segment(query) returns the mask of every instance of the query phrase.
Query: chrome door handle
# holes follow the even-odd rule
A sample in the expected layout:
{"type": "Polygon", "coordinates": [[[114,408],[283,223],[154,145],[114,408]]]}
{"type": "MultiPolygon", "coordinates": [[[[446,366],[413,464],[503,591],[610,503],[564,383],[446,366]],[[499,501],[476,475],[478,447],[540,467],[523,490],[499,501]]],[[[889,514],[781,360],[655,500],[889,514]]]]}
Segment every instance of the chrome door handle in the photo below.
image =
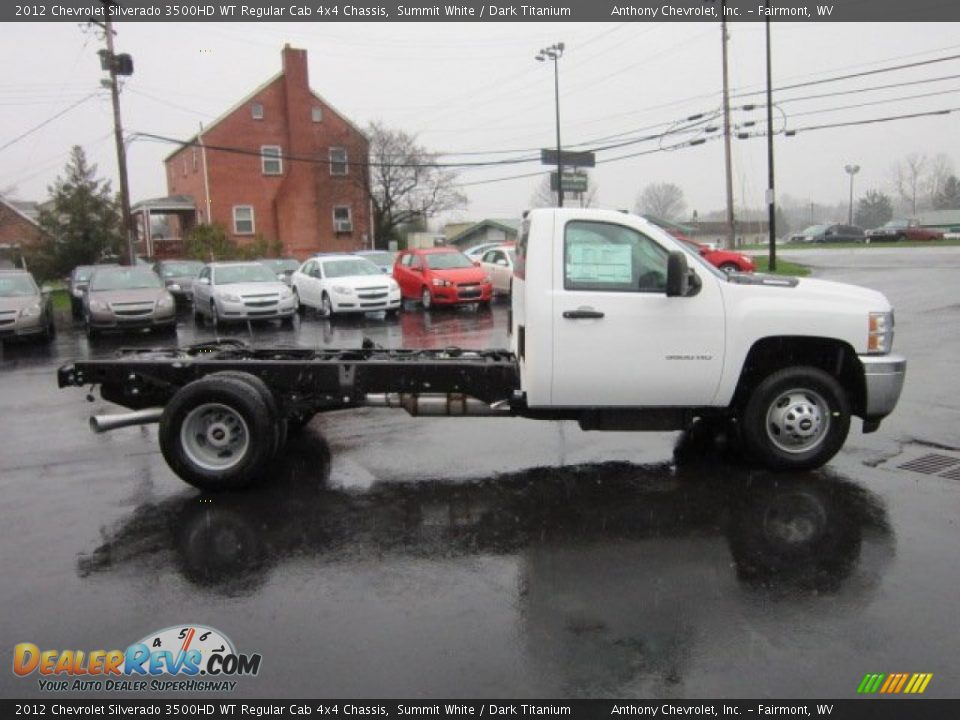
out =
{"type": "Polygon", "coordinates": [[[598,319],[604,317],[604,313],[590,308],[579,308],[575,310],[568,310],[563,312],[563,317],[567,319],[598,319]]]}

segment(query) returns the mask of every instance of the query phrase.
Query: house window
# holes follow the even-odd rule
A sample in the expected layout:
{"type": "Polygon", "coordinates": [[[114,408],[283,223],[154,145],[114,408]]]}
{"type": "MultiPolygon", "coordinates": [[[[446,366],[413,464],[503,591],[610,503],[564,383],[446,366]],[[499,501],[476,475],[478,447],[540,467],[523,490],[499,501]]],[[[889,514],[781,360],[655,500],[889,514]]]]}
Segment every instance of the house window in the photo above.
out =
{"type": "Polygon", "coordinates": [[[251,115],[253,119],[258,120],[262,120],[264,117],[264,107],[262,103],[256,102],[258,103],[252,103],[251,108],[251,115]]]}
{"type": "Polygon", "coordinates": [[[317,123],[322,122],[323,116],[323,112],[321,106],[313,106],[311,112],[312,122],[317,123]]]}
{"type": "Polygon", "coordinates": [[[233,207],[233,212],[234,230],[235,234],[248,235],[253,234],[255,230],[253,206],[247,205],[239,205],[233,207]]]}
{"type": "Polygon", "coordinates": [[[335,206],[333,210],[333,219],[335,232],[340,233],[347,233],[352,232],[352,227],[351,210],[349,206],[335,206]]]}
{"type": "Polygon", "coordinates": [[[282,174],[282,150],[281,146],[266,145],[261,147],[262,171],[263,175],[278,175],[282,174]]]}
{"type": "Polygon", "coordinates": [[[348,169],[347,150],[343,148],[330,148],[329,152],[330,170],[330,174],[342,176],[347,175],[348,169]]]}
{"type": "Polygon", "coordinates": [[[182,157],[182,175],[185,176],[187,175],[187,158],[185,152],[182,157]]]}

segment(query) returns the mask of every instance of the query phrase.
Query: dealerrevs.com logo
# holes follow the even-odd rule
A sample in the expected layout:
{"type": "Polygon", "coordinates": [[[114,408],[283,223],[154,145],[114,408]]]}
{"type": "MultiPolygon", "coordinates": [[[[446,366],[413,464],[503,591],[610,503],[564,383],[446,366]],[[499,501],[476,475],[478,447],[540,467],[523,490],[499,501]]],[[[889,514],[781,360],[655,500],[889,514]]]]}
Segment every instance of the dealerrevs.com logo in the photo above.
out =
{"type": "Polygon", "coordinates": [[[16,644],[13,656],[13,673],[24,678],[36,675],[40,690],[53,692],[74,691],[110,691],[131,692],[154,691],[233,691],[237,684],[236,677],[258,675],[261,663],[261,654],[239,654],[228,637],[214,628],[194,624],[169,627],[151,634],[121,650],[73,650],[41,649],[35,644],[27,642],[16,644]]]}

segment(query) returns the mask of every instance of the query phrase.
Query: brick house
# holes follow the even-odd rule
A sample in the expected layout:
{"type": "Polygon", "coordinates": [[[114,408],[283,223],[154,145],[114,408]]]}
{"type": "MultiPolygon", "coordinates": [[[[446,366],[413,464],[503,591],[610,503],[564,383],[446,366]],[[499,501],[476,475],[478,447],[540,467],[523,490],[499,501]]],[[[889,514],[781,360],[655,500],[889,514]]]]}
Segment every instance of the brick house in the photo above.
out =
{"type": "Polygon", "coordinates": [[[37,220],[39,209],[37,203],[8,200],[0,197],[0,266],[17,263],[23,251],[29,250],[37,247],[44,238],[44,233],[37,220]]]}
{"type": "MultiPolygon", "coordinates": [[[[165,159],[168,195],[193,198],[197,222],[220,222],[233,240],[243,243],[259,236],[283,243],[283,254],[303,258],[315,252],[352,250],[370,246],[370,207],[360,164],[369,158],[369,143],[364,133],[308,87],[307,51],[285,46],[282,52],[282,70],[165,159]]],[[[183,221],[177,215],[172,221],[173,236],[183,235],[183,221]]],[[[165,254],[156,242],[157,255],[165,254]]]]}

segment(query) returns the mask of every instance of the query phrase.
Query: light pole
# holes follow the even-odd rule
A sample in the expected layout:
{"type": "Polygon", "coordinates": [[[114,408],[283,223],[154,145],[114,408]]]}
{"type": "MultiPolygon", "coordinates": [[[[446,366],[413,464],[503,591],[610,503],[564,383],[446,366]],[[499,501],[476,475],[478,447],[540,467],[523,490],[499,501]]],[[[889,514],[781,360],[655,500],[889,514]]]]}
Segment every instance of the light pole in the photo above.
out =
{"type": "Polygon", "coordinates": [[[564,194],[562,180],[563,171],[561,153],[560,113],[559,98],[559,81],[558,62],[564,51],[564,42],[559,42],[540,50],[535,57],[537,61],[544,62],[548,60],[553,60],[555,75],[555,96],[556,130],[557,174],[557,187],[558,207],[563,207],[564,194]]]}
{"type": "Polygon", "coordinates": [[[860,166],[855,164],[849,164],[845,166],[845,171],[850,175],[849,196],[848,225],[853,225],[853,195],[854,175],[858,173],[860,169],[860,166]]]}

